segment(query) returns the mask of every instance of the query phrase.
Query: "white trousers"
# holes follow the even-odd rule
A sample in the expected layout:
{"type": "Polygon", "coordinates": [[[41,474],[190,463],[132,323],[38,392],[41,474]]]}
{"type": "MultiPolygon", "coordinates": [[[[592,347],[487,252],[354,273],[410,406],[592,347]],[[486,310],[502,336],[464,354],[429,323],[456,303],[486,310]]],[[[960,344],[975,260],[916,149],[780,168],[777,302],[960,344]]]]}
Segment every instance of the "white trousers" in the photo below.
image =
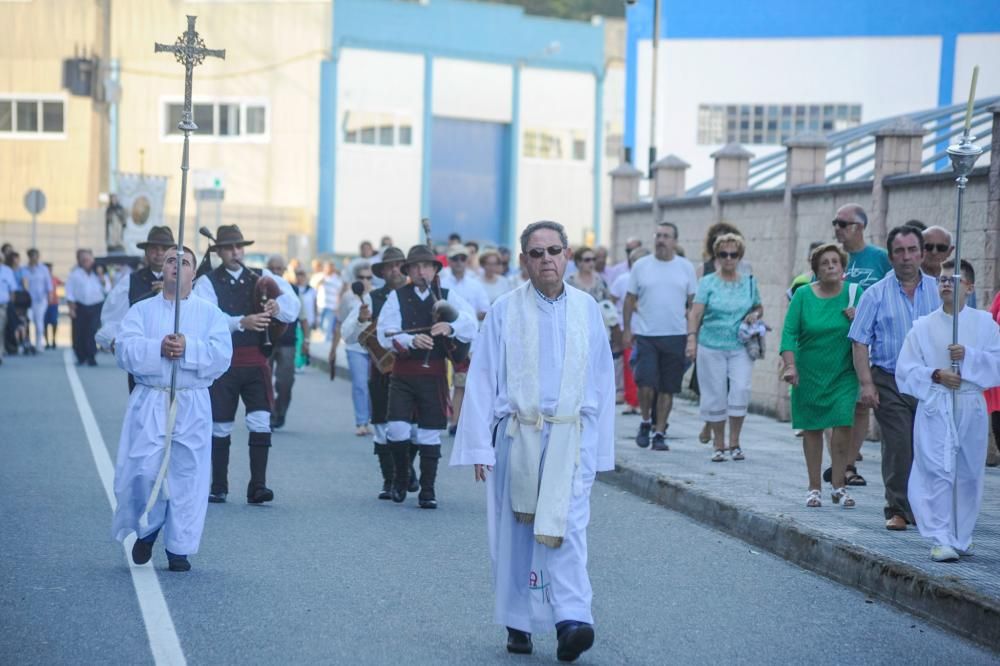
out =
{"type": "Polygon", "coordinates": [[[915,418],[913,462],[908,484],[908,498],[920,534],[937,542],[961,550],[968,549],[981,505],[988,440],[988,425],[985,401],[981,393],[960,393],[958,402],[957,453],[953,449],[951,425],[945,420],[952,418],[950,409],[940,409],[940,401],[951,401],[951,393],[943,391],[941,396],[935,395],[934,402],[920,401],[915,418]]]}
{"type": "MultiPolygon", "coordinates": [[[[552,548],[535,542],[532,525],[517,522],[511,509],[509,460],[511,441],[505,429],[508,419],[501,422],[496,439],[496,463],[493,474],[487,474],[488,529],[495,588],[495,620],[498,624],[528,632],[551,631],[556,623],[568,620],[592,624],[592,589],[587,570],[587,546],[586,531],[590,515],[590,492],[595,474],[580,474],[579,469],[573,487],[564,539],[560,548],[552,548]]],[[[543,448],[548,440],[547,427],[543,435],[543,448]]]]}
{"type": "Polygon", "coordinates": [[[44,348],[44,339],[45,327],[44,320],[48,305],[47,299],[39,298],[32,302],[30,309],[30,315],[35,335],[35,347],[39,349],[44,348]]]}
{"type": "Polygon", "coordinates": [[[753,366],[753,362],[743,346],[736,350],[726,351],[712,349],[699,345],[697,351],[697,373],[700,392],[700,416],[703,421],[712,423],[725,421],[729,417],[741,417],[746,415],[750,394],[753,366]]]}

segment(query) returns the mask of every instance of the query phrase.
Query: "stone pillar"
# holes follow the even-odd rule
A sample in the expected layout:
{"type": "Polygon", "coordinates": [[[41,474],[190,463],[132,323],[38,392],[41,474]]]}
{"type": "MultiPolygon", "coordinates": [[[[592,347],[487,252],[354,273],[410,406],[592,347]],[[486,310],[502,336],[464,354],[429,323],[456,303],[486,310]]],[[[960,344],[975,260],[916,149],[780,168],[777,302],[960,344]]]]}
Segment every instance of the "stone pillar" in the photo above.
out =
{"type": "Polygon", "coordinates": [[[887,226],[888,196],[883,184],[884,179],[889,176],[898,174],[917,173],[921,170],[923,136],[927,133],[921,124],[907,117],[902,117],[882,127],[875,132],[875,139],[874,169],[871,210],[869,216],[870,241],[884,248],[888,231],[887,226]]]}
{"type": "Polygon", "coordinates": [[[612,179],[612,193],[611,198],[613,206],[635,203],[639,201],[639,181],[643,173],[628,162],[621,164],[609,173],[612,179]]]}
{"type": "Polygon", "coordinates": [[[719,198],[720,194],[729,191],[739,191],[748,189],[749,167],[749,160],[755,155],[744,148],[738,143],[732,142],[710,155],[714,162],[714,179],[712,201],[716,221],[720,221],[722,217],[722,210],[719,198]]]}
{"type": "Polygon", "coordinates": [[[691,166],[675,155],[671,154],[656,162],[653,166],[656,193],[658,198],[673,198],[683,196],[686,190],[685,179],[685,171],[691,166]]]}
{"type": "MultiPolygon", "coordinates": [[[[797,218],[797,200],[793,195],[793,189],[800,185],[821,184],[825,182],[827,153],[830,143],[824,134],[811,132],[794,136],[783,142],[787,149],[786,160],[786,176],[784,196],[784,206],[788,243],[784,257],[783,273],[786,279],[786,283],[790,283],[796,273],[796,267],[799,263],[801,254],[799,246],[799,226],[797,218]]],[[[778,391],[777,417],[784,421],[791,420],[789,392],[778,391]]],[[[784,298],[781,304],[778,308],[784,307],[784,298]]],[[[766,308],[771,308],[772,304],[766,304],[766,308]]]]}
{"type": "Polygon", "coordinates": [[[992,105],[988,110],[992,113],[992,131],[990,161],[988,180],[987,217],[987,246],[985,256],[993,256],[994,260],[987,263],[985,273],[981,282],[990,289],[990,300],[985,301],[984,305],[991,304],[993,296],[1000,290],[1000,271],[997,266],[1000,261],[1000,103],[992,105]]]}

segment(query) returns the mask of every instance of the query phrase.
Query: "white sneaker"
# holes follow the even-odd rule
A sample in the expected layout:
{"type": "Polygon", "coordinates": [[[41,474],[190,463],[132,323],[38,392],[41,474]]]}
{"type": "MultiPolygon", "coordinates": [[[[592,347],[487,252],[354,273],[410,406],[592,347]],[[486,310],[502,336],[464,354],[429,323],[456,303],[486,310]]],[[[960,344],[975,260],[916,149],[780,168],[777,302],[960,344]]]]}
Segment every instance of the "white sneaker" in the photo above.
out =
{"type": "Polygon", "coordinates": [[[931,559],[936,562],[953,562],[959,560],[959,553],[952,547],[944,545],[935,545],[931,550],[931,559]]]}

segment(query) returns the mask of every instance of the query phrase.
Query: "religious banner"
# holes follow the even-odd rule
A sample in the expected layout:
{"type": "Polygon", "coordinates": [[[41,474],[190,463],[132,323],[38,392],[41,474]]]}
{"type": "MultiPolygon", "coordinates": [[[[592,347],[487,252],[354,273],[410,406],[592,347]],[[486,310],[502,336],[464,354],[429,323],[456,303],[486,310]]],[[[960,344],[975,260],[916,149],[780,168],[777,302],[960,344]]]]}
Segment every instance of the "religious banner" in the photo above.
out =
{"type": "Polygon", "coordinates": [[[113,200],[108,209],[106,234],[109,254],[116,251],[131,255],[142,255],[136,244],[144,241],[150,228],[155,225],[163,225],[164,205],[168,177],[116,172],[117,192],[117,206],[113,200]]]}

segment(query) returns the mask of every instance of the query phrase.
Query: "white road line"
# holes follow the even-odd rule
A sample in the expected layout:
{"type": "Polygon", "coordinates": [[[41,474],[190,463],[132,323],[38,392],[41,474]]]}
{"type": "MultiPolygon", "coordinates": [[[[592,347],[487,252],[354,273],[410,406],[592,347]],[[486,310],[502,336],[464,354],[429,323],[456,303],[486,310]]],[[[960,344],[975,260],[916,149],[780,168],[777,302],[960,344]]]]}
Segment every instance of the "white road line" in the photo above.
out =
{"type": "MultiPolygon", "coordinates": [[[[136,538],[133,534],[123,544],[124,555],[130,569],[132,579],[142,614],[153,658],[157,666],[183,666],[187,663],[175,628],[155,571],[151,564],[136,566],[131,561],[131,548],[136,538]]],[[[112,511],[116,510],[116,501],[113,489],[114,469],[103,438],[75,368],[71,352],[67,350],[64,354],[64,362],[69,381],[84,428],[94,461],[112,511]]]]}

